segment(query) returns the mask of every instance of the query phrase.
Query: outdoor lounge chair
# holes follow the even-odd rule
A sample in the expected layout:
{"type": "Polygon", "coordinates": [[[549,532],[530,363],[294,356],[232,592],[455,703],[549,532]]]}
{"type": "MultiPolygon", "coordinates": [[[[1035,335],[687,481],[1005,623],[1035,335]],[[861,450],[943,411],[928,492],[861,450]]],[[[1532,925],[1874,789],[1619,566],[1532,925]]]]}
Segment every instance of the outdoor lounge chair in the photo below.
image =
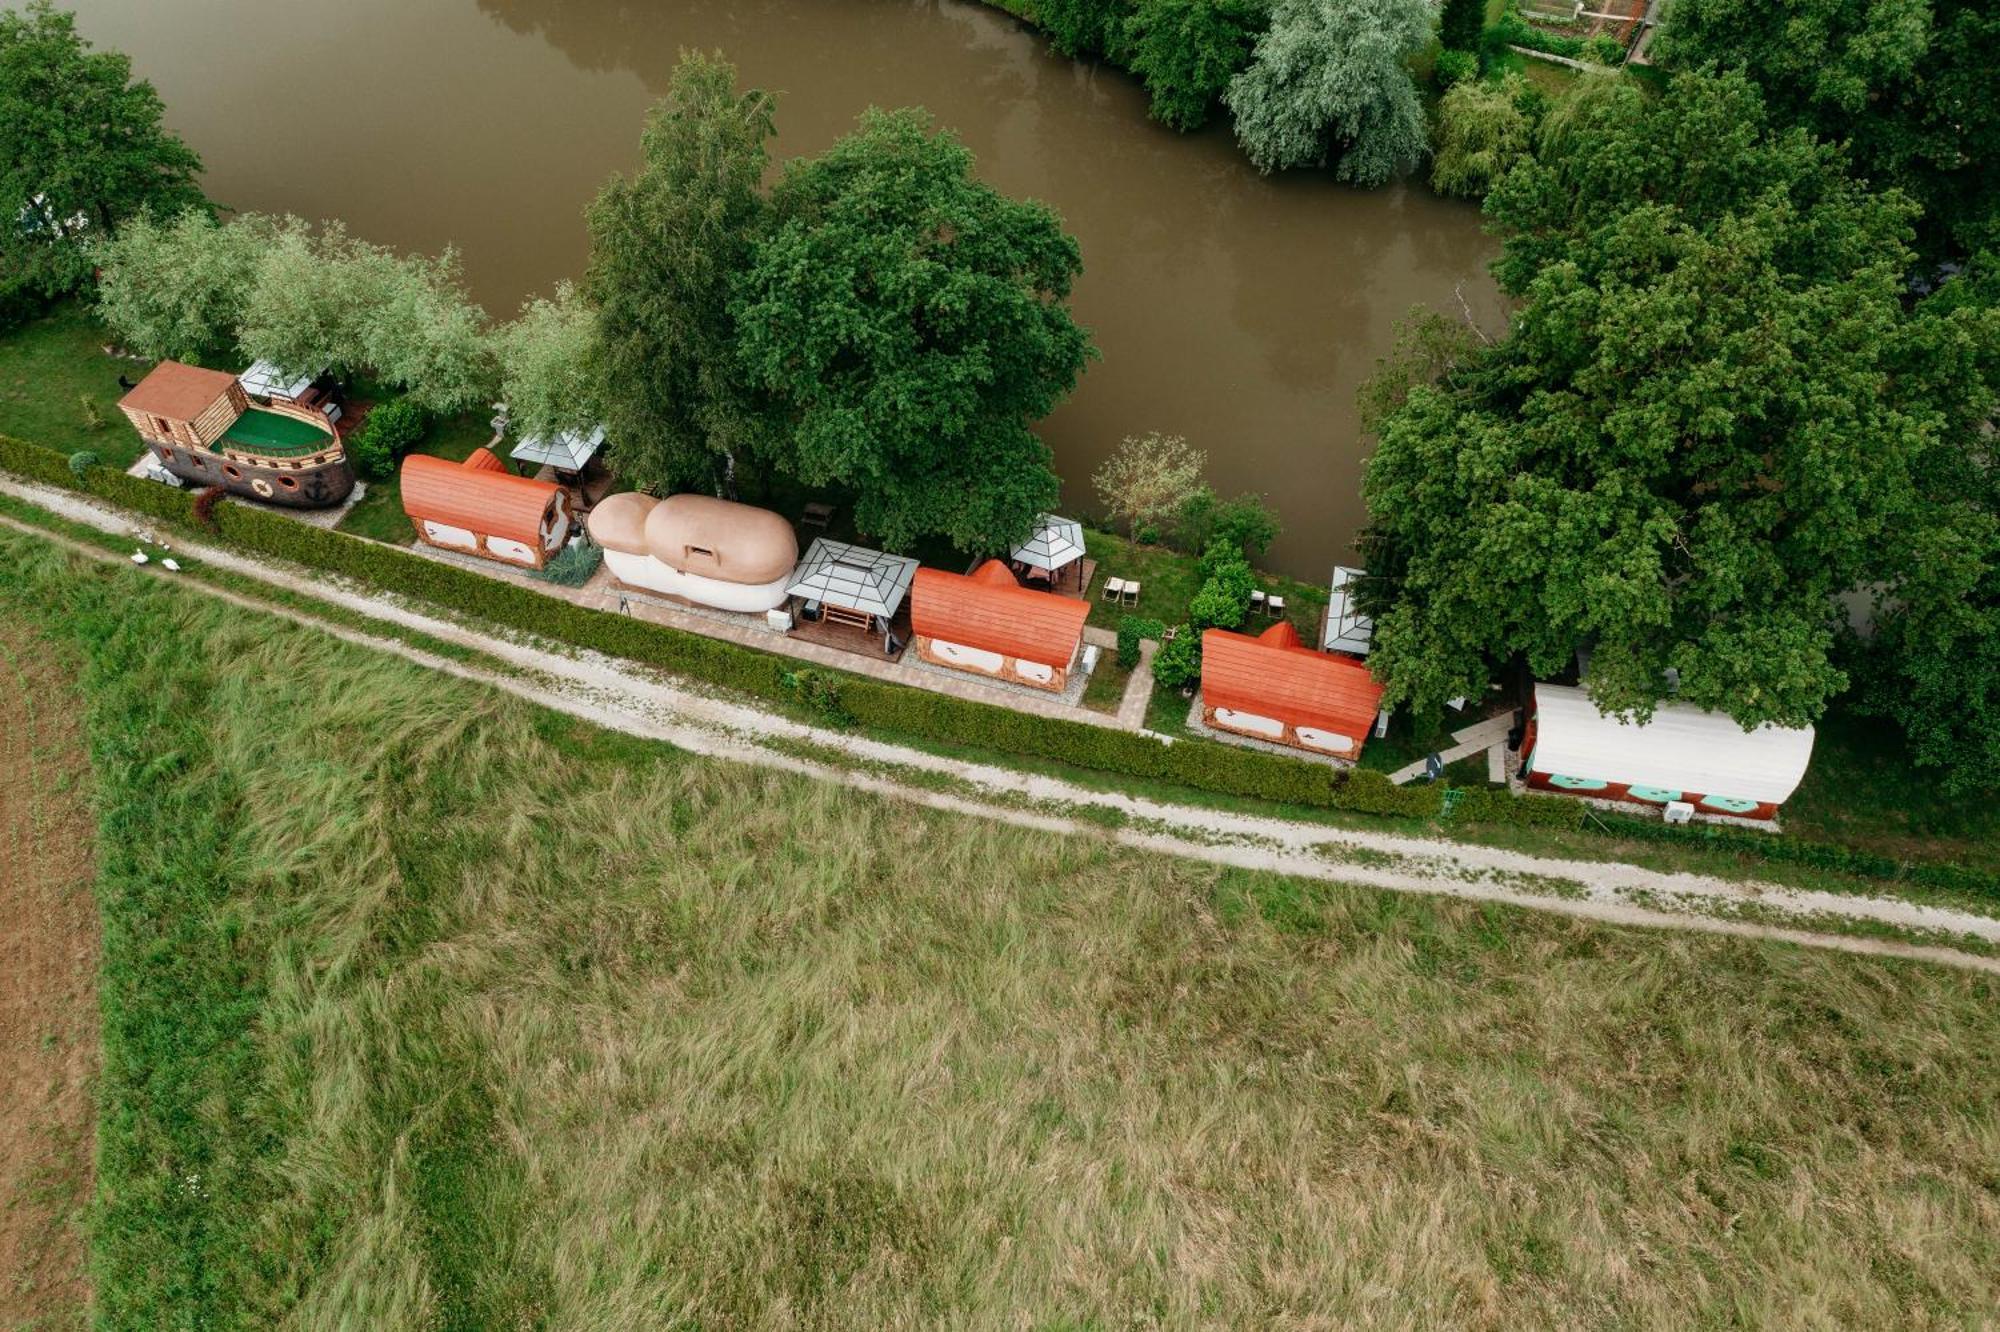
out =
{"type": "Polygon", "coordinates": [[[1266,599],[1265,605],[1267,614],[1272,618],[1283,618],[1285,614],[1285,597],[1278,595],[1269,595],[1266,599]]]}
{"type": "Polygon", "coordinates": [[[1108,578],[1105,583],[1102,595],[1103,600],[1116,603],[1122,600],[1125,584],[1124,580],[1116,578],[1108,578]]]}
{"type": "Polygon", "coordinates": [[[1128,580],[1124,583],[1123,592],[1123,604],[1127,606],[1134,606],[1138,604],[1142,584],[1137,580],[1128,580]]]}

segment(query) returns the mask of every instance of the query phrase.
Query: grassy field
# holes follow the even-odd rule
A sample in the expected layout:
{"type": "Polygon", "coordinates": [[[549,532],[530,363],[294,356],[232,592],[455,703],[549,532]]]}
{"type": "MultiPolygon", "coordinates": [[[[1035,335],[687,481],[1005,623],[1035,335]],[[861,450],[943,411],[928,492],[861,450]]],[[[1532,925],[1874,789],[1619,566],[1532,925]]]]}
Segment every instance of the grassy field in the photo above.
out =
{"type": "Polygon", "coordinates": [[[65,302],[47,316],[0,335],[0,432],[68,453],[89,449],[108,463],[123,467],[138,459],[142,442],[115,406],[123,393],[118,381],[121,374],[137,380],[149,366],[106,356],[101,349],[109,334],[80,305],[65,302]],[[97,422],[93,426],[86,412],[86,401],[97,422]]]}
{"type": "Polygon", "coordinates": [[[1051,840],[629,741],[127,572],[78,567],[24,539],[0,535],[0,613],[62,639],[78,662],[97,789],[105,1053],[92,1271],[107,1326],[640,1327],[1170,1326],[1965,1325],[2000,1299],[2000,995],[1990,978],[1739,942],[1632,932],[1147,859],[1089,839],[1051,840]]]}

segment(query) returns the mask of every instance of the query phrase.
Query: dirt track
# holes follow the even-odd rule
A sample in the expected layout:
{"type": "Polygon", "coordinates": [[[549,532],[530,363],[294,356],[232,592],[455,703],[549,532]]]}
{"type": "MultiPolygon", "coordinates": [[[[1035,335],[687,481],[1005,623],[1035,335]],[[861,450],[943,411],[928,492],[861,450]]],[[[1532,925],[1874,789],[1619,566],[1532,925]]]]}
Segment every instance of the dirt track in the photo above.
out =
{"type": "Polygon", "coordinates": [[[77,716],[74,682],[50,649],[19,625],[0,617],[0,672],[8,697],[4,726],[0,726],[0,970],[0,1327],[82,1327],[87,1309],[80,1216],[89,1196],[93,1114],[90,1089],[98,1064],[98,1015],[95,995],[99,925],[91,891],[93,835],[86,798],[87,763],[77,716]]]}
{"type": "MultiPolygon", "coordinates": [[[[1054,778],[956,760],[801,724],[700,692],[651,671],[589,652],[504,638],[468,628],[323,575],[275,568],[216,548],[186,546],[181,553],[402,628],[477,650],[502,664],[498,670],[447,660],[393,638],[378,637],[195,581],[188,586],[491,687],[628,734],[666,741],[692,752],[783,769],[939,808],[1073,835],[1106,837],[1156,853],[1356,885],[1501,903],[1610,923],[1735,935],[1871,955],[1920,959],[2000,974],[2000,958],[1932,942],[1838,932],[1829,923],[1912,931],[1935,938],[1965,935],[2000,946],[2000,918],[1895,898],[1824,893],[1611,863],[1543,857],[1471,844],[1262,818],[1088,789],[1054,778]],[[1076,811],[1117,811],[1125,823],[1112,832],[1076,811]],[[799,756],[799,744],[822,746],[838,763],[799,756]]],[[[62,492],[5,481],[0,489],[121,536],[142,530],[122,514],[62,492]]],[[[121,561],[101,550],[76,544],[74,550],[111,563],[121,561]]],[[[46,540],[50,534],[0,520],[46,540]]]]}

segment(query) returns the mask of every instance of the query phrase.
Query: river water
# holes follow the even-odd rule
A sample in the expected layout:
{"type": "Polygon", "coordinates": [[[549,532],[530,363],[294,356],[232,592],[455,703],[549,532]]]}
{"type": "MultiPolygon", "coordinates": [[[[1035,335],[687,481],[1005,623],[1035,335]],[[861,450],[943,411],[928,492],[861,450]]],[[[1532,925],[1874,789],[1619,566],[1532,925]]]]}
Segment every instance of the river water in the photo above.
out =
{"type": "Polygon", "coordinates": [[[232,208],[344,218],[357,235],[402,249],[460,248],[473,293],[497,315],[582,269],[588,251],[582,210],[608,174],[633,167],[641,122],[683,48],[722,49],[750,84],[779,92],[779,156],[822,151],[869,105],[923,105],[976,152],[980,174],[999,189],[1051,202],[1081,242],[1085,268],[1073,305],[1103,351],[1071,399],[1041,425],[1065,481],[1065,506],[1089,511],[1093,468],[1127,433],[1180,433],[1206,451],[1217,490],[1267,492],[1286,526],[1269,564],[1315,582],[1350,551],[1362,517],[1355,393],[1411,305],[1457,307],[1456,288],[1488,327],[1501,320],[1476,211],[1412,185],[1358,193],[1312,175],[1260,178],[1221,128],[1184,138],[1146,120],[1144,91],[1123,73],[1066,62],[1006,15],[962,0],[68,0],[87,38],[124,51],[163,94],[170,122],[205,158],[209,194],[232,208]]]}

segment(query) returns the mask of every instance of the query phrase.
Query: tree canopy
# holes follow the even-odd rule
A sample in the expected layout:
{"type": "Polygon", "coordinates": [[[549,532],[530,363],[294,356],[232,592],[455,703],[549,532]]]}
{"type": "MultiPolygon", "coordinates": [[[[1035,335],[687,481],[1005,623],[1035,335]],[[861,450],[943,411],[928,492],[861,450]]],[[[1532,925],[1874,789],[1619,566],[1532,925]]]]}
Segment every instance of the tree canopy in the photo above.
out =
{"type": "Polygon", "coordinates": [[[641,140],[643,163],[635,177],[612,179],[589,211],[592,251],[586,290],[599,311],[605,415],[620,476],[643,489],[710,488],[735,460],[756,450],[763,427],[762,405],[734,354],[735,327],[729,308],[731,282],[748,264],[754,239],[766,221],[768,204],[759,190],[774,129],[775,102],[766,92],[736,92],[736,71],[721,55],[684,54],[663,100],[651,113],[641,140]]]}
{"type": "Polygon", "coordinates": [[[350,237],[338,222],[316,230],[298,218],[246,214],[220,226],[199,210],[162,224],[142,217],[116,236],[95,242],[87,253],[102,268],[97,311],[122,341],[147,354],[200,360],[213,355],[269,360],[294,373],[371,371],[429,411],[446,413],[474,408],[488,400],[496,381],[484,313],[465,293],[456,255],[402,256],[350,237]]]}
{"type": "Polygon", "coordinates": [[[1257,41],[1251,65],[1231,81],[1226,96],[1239,142],[1260,171],[1331,163],[1338,179],[1365,186],[1379,185],[1416,165],[1426,148],[1424,113],[1407,61],[1431,41],[1432,11],[1426,0],[1278,0],[1268,29],[1257,41]]]}
{"type": "Polygon", "coordinates": [[[1232,78],[1247,65],[1253,44],[1267,17],[1261,0],[1140,0],[1126,26],[1130,47],[1130,67],[1145,83],[1151,97],[1150,115],[1172,128],[1185,132],[1202,127],[1232,78]]]}
{"type": "Polygon", "coordinates": [[[1439,102],[1437,138],[1431,178],[1433,187],[1441,194],[1480,198],[1529,150],[1533,121],[1528,107],[1527,84],[1516,74],[1499,84],[1469,80],[1453,85],[1439,102]]]}
{"type": "Polygon", "coordinates": [[[91,269],[82,242],[92,235],[102,236],[147,210],[163,218],[208,205],[196,182],[202,167],[196,154],[162,126],[162,103],[150,83],[132,80],[129,58],[116,52],[94,51],[76,31],[74,16],[53,9],[47,0],[33,0],[24,10],[0,12],[0,288],[25,287],[46,298],[72,290],[88,278],[91,269]]]}
{"type": "Polygon", "coordinates": [[[1739,70],[1762,86],[1772,115],[1782,123],[1803,125],[1828,141],[1849,143],[1856,169],[1878,187],[1900,187],[1922,203],[1925,236],[1933,253],[1958,257],[2000,246],[2000,98],[1994,95],[1996,55],[2000,55],[2000,9],[1984,0],[1792,0],[1785,4],[1752,4],[1734,0],[1674,0],[1655,48],[1661,62],[1686,71],[1710,65],[1739,70]]]}
{"type": "Polygon", "coordinates": [[[1887,548],[1919,517],[1918,474],[1954,429],[1935,377],[1907,374],[1932,331],[1903,305],[1914,206],[1852,180],[1838,151],[1769,121],[1756,88],[1741,76],[1679,75],[1656,101],[1623,80],[1599,80],[1543,127],[1539,154],[1511,169],[1485,205],[1504,236],[1499,282],[1523,303],[1508,337],[1489,348],[1453,349],[1436,384],[1419,384],[1381,419],[1379,450],[1367,469],[1370,562],[1390,603],[1377,621],[1373,664],[1392,701],[1428,705],[1483,688],[1494,667],[1518,653],[1538,675],[1564,671],[1579,648],[1591,651],[1588,688],[1603,707],[1643,715],[1678,681],[1678,696],[1749,723],[1808,723],[1847,682],[1833,659],[1839,621],[1833,598],[1878,576],[1887,548]]]}
{"type": "Polygon", "coordinates": [[[496,349],[501,368],[502,388],[512,426],[523,436],[549,436],[563,432],[589,433],[604,417],[605,392],[598,312],[572,283],[560,283],[553,298],[535,297],[527,301],[516,319],[495,332],[496,349]]]}
{"type": "Polygon", "coordinates": [[[1071,320],[1066,301],[1081,264],[1078,246],[1046,205],[1009,199],[973,178],[971,152],[919,112],[870,110],[855,131],[817,159],[791,163],[774,194],[778,223],[759,242],[733,302],[743,365],[783,412],[788,428],[776,434],[777,465],[811,484],[842,483],[857,489],[857,525],[893,547],[934,532],[969,550],[995,550],[1020,539],[1059,493],[1048,450],[1028,427],[1069,393],[1093,352],[1088,334],[1071,320]]]}

